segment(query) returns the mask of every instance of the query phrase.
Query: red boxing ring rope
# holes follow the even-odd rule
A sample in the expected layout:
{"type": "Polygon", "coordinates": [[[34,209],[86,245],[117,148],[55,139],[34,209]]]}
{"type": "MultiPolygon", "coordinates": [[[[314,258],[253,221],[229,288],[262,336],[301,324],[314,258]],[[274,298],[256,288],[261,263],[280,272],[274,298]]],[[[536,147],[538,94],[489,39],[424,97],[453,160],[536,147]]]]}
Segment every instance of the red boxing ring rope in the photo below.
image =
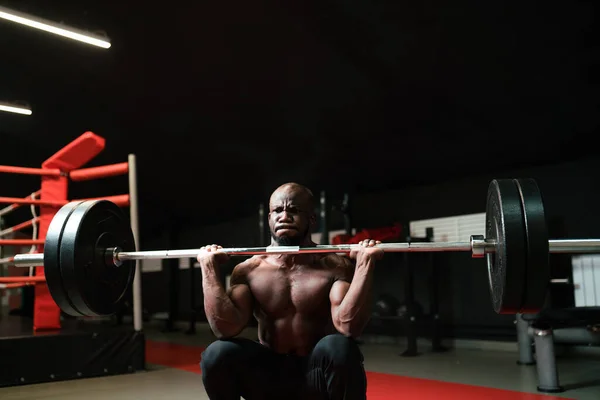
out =
{"type": "Polygon", "coordinates": [[[24,198],[0,197],[0,203],[6,203],[4,204],[10,203],[24,205],[32,205],[53,206],[62,206],[67,203],[64,201],[57,201],[39,200],[24,198]]]}
{"type": "Polygon", "coordinates": [[[37,245],[43,245],[45,241],[41,239],[0,239],[0,245],[20,246],[37,245]]]}
{"type": "MultiPolygon", "coordinates": [[[[0,209],[0,217],[9,213],[21,206],[22,203],[14,203],[2,209],[0,209]]],[[[37,191],[32,193],[23,199],[33,199],[39,197],[41,191],[39,190],[37,191]]]]}
{"type": "Polygon", "coordinates": [[[0,165],[0,173],[10,173],[31,175],[50,176],[59,176],[63,173],[58,169],[37,168],[19,167],[3,165],[0,165]]]}
{"type": "Polygon", "coordinates": [[[74,200],[72,201],[93,200],[108,200],[112,202],[121,207],[129,206],[130,202],[130,196],[127,194],[121,194],[123,195],[106,196],[94,198],[90,198],[74,200]]]}
{"type": "Polygon", "coordinates": [[[5,229],[4,230],[0,230],[0,237],[2,237],[29,227],[38,222],[39,222],[39,217],[35,217],[35,218],[5,229]]]}
{"type": "Polygon", "coordinates": [[[44,282],[46,281],[45,276],[12,276],[10,277],[0,277],[0,283],[27,283],[44,282]]]}
{"type": "Polygon", "coordinates": [[[32,285],[35,285],[35,282],[31,282],[29,283],[8,283],[6,284],[0,283],[0,290],[5,289],[9,289],[20,288],[32,285]]]}
{"type": "Polygon", "coordinates": [[[14,257],[10,256],[11,257],[0,258],[0,265],[9,264],[13,262],[14,261],[14,257]]]}
{"type": "MultiPolygon", "coordinates": [[[[69,201],[49,201],[43,200],[25,199],[9,197],[0,197],[0,204],[5,203],[12,203],[15,205],[36,205],[55,206],[60,207],[68,203],[69,201]]],[[[125,206],[129,205],[129,194],[121,194],[123,195],[105,196],[95,198],[77,199],[71,201],[96,200],[105,199],[113,202],[120,206],[125,206]]]]}
{"type": "Polygon", "coordinates": [[[69,173],[69,176],[72,181],[84,181],[109,177],[127,174],[129,170],[129,166],[127,162],[122,162],[124,163],[113,164],[96,167],[86,168],[74,170],[69,173]]]}

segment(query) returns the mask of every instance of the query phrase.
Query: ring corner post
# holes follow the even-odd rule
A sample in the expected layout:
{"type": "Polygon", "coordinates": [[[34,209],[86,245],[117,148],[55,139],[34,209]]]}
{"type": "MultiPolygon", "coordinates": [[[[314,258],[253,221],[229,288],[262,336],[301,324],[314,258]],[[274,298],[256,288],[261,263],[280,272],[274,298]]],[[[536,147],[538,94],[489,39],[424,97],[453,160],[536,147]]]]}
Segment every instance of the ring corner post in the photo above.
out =
{"type": "MultiPolygon", "coordinates": [[[[138,200],[136,161],[136,154],[128,154],[128,173],[129,187],[130,209],[130,218],[131,228],[134,236],[136,251],[140,249],[139,238],[138,200]]],[[[133,314],[134,330],[138,332],[142,331],[143,326],[142,322],[142,310],[141,275],[140,260],[135,260],[136,264],[135,273],[133,283],[133,314]]]]}

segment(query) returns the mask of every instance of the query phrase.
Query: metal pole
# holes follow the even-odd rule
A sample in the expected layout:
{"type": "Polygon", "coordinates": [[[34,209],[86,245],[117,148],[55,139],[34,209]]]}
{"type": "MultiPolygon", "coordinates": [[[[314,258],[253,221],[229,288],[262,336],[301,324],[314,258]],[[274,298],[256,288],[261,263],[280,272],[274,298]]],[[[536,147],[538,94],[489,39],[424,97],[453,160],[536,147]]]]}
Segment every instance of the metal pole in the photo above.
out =
{"type": "MultiPolygon", "coordinates": [[[[137,175],[136,170],[136,156],[133,154],[129,154],[128,159],[129,169],[128,167],[130,207],[130,217],[131,227],[135,241],[136,249],[140,248],[138,209],[137,175]]],[[[136,263],[136,269],[133,282],[133,314],[134,330],[138,332],[142,330],[142,305],[141,270],[139,260],[136,263]]]]}
{"type": "MultiPolygon", "coordinates": [[[[387,252],[470,252],[479,254],[496,252],[494,243],[483,241],[474,241],[472,242],[437,242],[383,243],[376,246],[387,252]]],[[[357,244],[346,244],[342,245],[318,245],[314,247],[284,246],[225,248],[218,250],[227,254],[241,256],[275,254],[302,254],[325,253],[348,253],[358,246],[357,244]]],[[[152,259],[196,258],[200,249],[184,249],[182,250],[162,250],[129,252],[115,251],[116,261],[152,259]]],[[[577,253],[588,254],[600,252],[600,239],[563,239],[549,241],[550,253],[577,253]]],[[[15,255],[14,264],[18,267],[43,266],[43,254],[33,254],[25,253],[15,255]]],[[[137,200],[137,194],[133,188],[130,195],[132,226],[136,240],[136,247],[138,246],[137,205],[133,206],[137,200]]],[[[105,250],[112,253],[114,249],[110,248],[105,250]]]]}
{"type": "MultiPolygon", "coordinates": [[[[223,248],[218,251],[232,255],[238,255],[242,256],[253,255],[278,254],[304,254],[327,253],[348,253],[359,246],[355,244],[349,244],[347,245],[318,245],[314,247],[284,246],[240,248],[223,248]]],[[[469,242],[453,242],[451,243],[384,243],[377,246],[387,252],[424,252],[447,251],[470,251],[471,249],[469,242]]],[[[135,259],[160,259],[197,257],[199,249],[185,249],[181,250],[166,250],[131,252],[118,252],[117,255],[119,261],[135,259]]]]}
{"type": "Polygon", "coordinates": [[[530,323],[523,318],[523,314],[519,313],[516,316],[515,322],[517,334],[517,345],[519,353],[519,357],[517,363],[519,365],[534,365],[535,361],[533,353],[533,347],[532,338],[529,332],[530,328],[530,323]]]}
{"type": "Polygon", "coordinates": [[[545,330],[541,329],[535,329],[534,334],[534,340],[536,351],[536,361],[538,376],[538,391],[543,392],[557,393],[565,390],[560,386],[556,361],[554,345],[553,333],[552,329],[545,330]]]}
{"type": "Polygon", "coordinates": [[[600,239],[554,239],[549,241],[550,253],[594,253],[600,251],[600,239]]]}
{"type": "MultiPolygon", "coordinates": [[[[404,305],[406,308],[406,312],[402,321],[406,331],[407,347],[401,355],[405,357],[413,357],[418,355],[418,348],[416,327],[417,319],[415,315],[414,286],[414,277],[412,265],[410,263],[409,252],[403,253],[404,266],[404,305]]],[[[408,229],[408,224],[405,224],[403,232],[407,232],[406,238],[407,244],[412,245],[413,238],[410,235],[410,230],[408,229]]]]}
{"type": "MultiPolygon", "coordinates": [[[[223,248],[218,251],[234,256],[244,256],[274,254],[303,254],[326,253],[349,253],[359,245],[353,244],[345,245],[318,245],[314,247],[282,246],[235,248],[223,248]]],[[[148,260],[153,259],[160,260],[178,258],[196,258],[200,249],[166,250],[160,250],[127,252],[108,248],[105,252],[113,254],[117,266],[120,261],[135,260],[148,260]]],[[[439,242],[437,243],[384,243],[377,246],[387,252],[424,252],[447,251],[471,251],[470,242],[439,242]]],[[[24,267],[43,265],[43,254],[34,254],[24,253],[15,255],[14,260],[15,266],[24,267]]]]}
{"type": "Polygon", "coordinates": [[[185,334],[195,334],[196,332],[197,309],[196,304],[196,297],[195,266],[195,262],[192,260],[190,260],[190,266],[189,270],[190,276],[190,302],[189,327],[185,334]]]}
{"type": "MultiPolygon", "coordinates": [[[[383,243],[376,246],[387,252],[452,252],[471,251],[475,248],[484,249],[487,254],[495,251],[493,243],[485,242],[481,243],[459,242],[405,242],[403,243],[383,243]]],[[[319,245],[315,247],[281,246],[246,248],[224,248],[219,251],[234,255],[292,254],[313,253],[346,253],[351,251],[359,245],[353,244],[343,245],[319,245]]],[[[549,240],[550,253],[591,253],[600,252],[600,239],[570,239],[566,240],[549,240]]],[[[139,259],[155,259],[196,257],[199,249],[187,249],[183,250],[167,250],[136,252],[118,252],[118,260],[139,259]]]]}

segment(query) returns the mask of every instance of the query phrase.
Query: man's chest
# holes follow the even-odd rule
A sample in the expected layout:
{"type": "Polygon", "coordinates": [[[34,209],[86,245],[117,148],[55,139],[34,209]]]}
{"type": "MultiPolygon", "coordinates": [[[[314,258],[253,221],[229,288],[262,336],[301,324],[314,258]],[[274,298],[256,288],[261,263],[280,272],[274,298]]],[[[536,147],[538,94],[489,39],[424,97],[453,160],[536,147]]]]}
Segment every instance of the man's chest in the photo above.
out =
{"type": "Polygon", "coordinates": [[[255,299],[263,310],[270,313],[279,313],[293,310],[300,313],[311,313],[316,309],[320,308],[329,303],[329,294],[335,278],[335,274],[331,271],[306,267],[280,268],[270,266],[263,268],[258,268],[249,275],[248,283],[255,299]]]}

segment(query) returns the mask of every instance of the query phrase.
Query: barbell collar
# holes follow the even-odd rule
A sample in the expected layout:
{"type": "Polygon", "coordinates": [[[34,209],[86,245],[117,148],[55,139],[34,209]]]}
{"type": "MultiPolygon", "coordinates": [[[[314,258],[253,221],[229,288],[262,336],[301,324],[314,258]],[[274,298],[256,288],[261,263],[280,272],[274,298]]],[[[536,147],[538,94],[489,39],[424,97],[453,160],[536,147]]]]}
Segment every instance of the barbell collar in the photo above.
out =
{"type": "Polygon", "coordinates": [[[30,267],[43,266],[44,261],[44,257],[43,253],[26,253],[22,254],[16,254],[13,259],[14,267],[30,267]]]}
{"type": "Polygon", "coordinates": [[[472,253],[472,258],[483,258],[486,253],[486,248],[493,252],[494,247],[494,243],[487,243],[483,235],[472,235],[470,238],[470,246],[472,253]]]}
{"type": "Polygon", "coordinates": [[[119,259],[119,255],[122,251],[123,250],[119,247],[114,247],[110,248],[105,249],[105,255],[106,265],[108,265],[112,264],[117,267],[121,266],[123,262],[124,261],[119,259]]]}

